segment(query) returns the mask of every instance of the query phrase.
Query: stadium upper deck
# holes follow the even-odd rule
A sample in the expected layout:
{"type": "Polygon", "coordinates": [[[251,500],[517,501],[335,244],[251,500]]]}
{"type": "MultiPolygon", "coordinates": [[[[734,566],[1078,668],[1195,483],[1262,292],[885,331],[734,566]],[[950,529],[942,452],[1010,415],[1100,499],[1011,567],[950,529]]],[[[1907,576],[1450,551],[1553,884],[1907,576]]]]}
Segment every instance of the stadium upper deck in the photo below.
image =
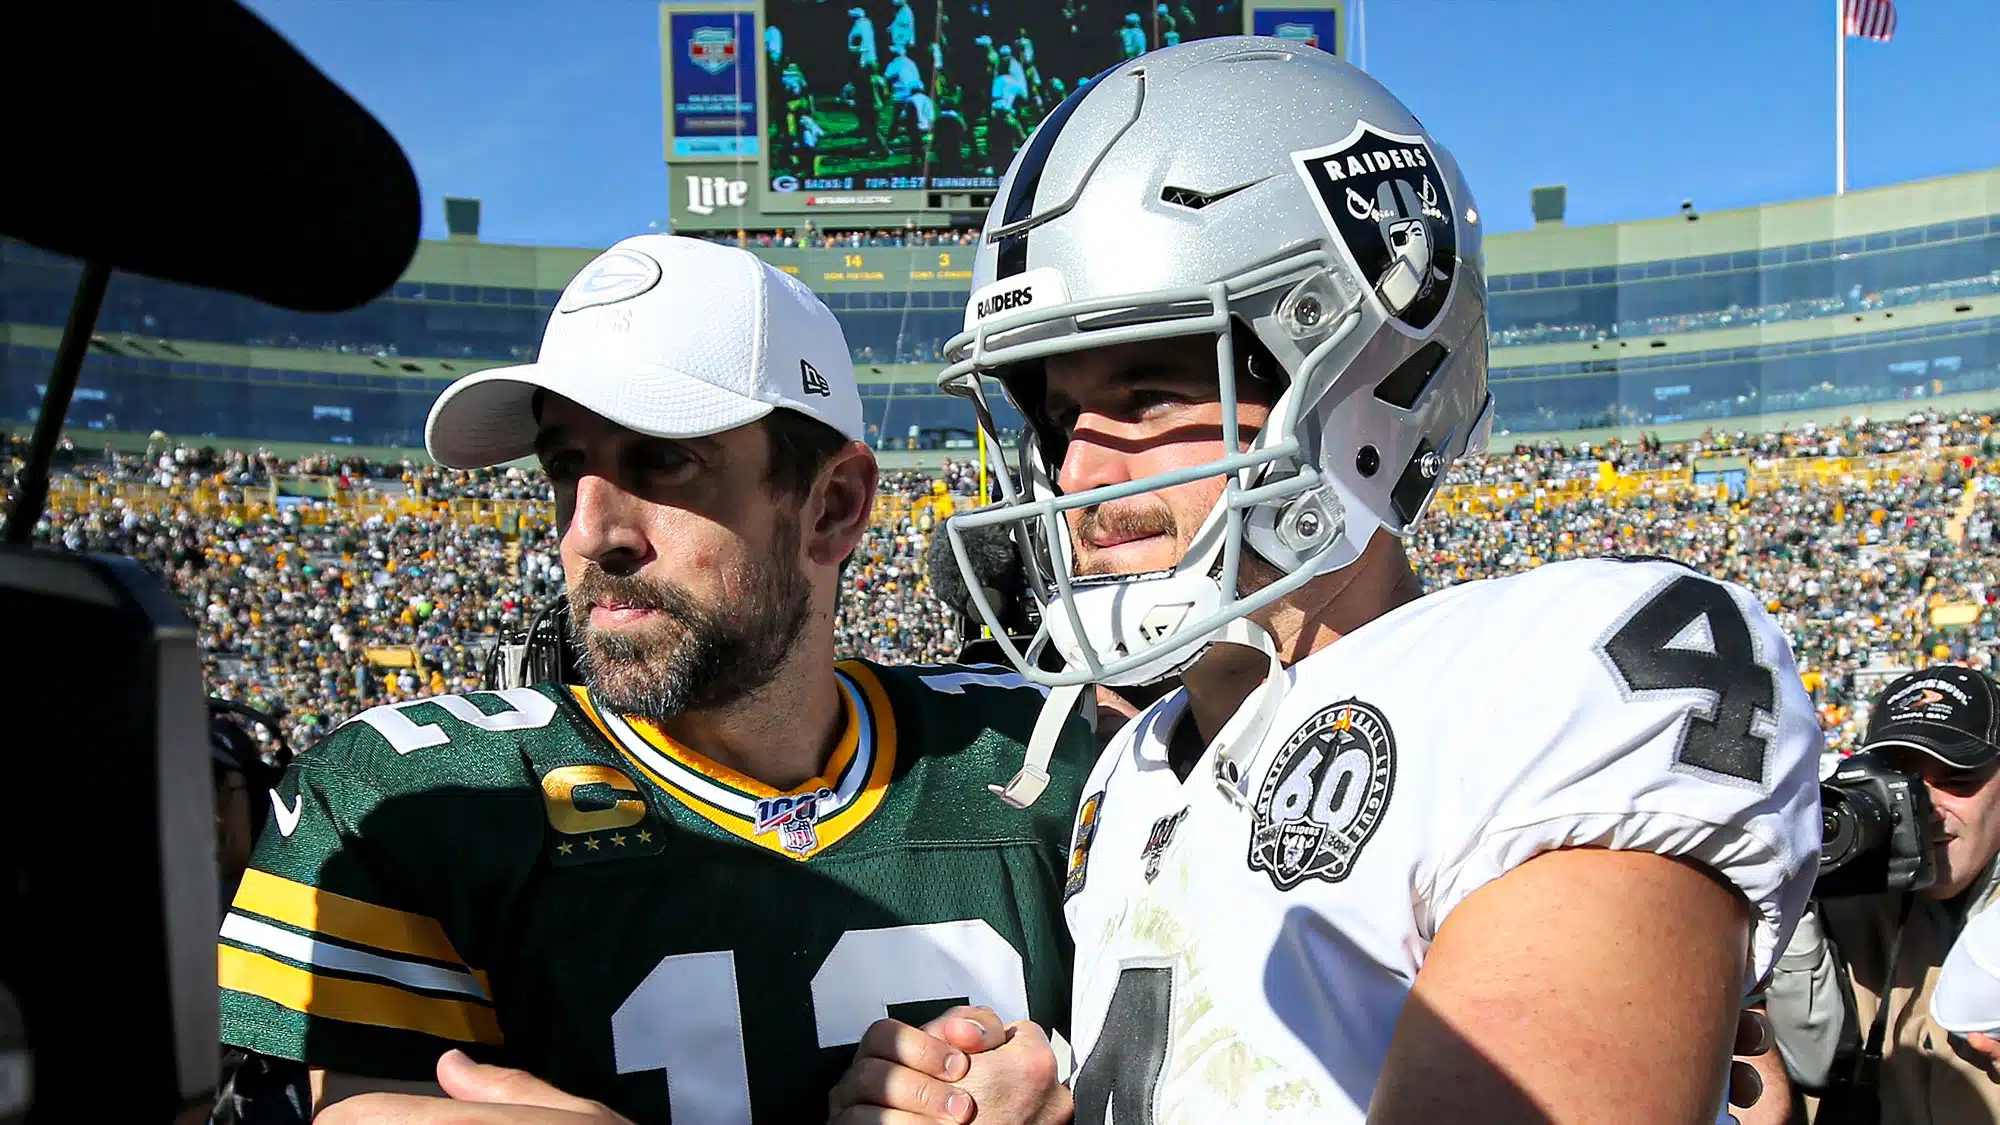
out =
{"type": "MultiPolygon", "coordinates": [[[[1821,198],[1704,215],[1582,227],[1551,224],[1486,240],[1498,426],[1516,434],[1638,427],[1817,410],[1830,417],[1912,399],[2000,390],[2000,169],[1821,198]]],[[[114,278],[70,416],[75,429],[416,448],[429,404],[444,383],[471,370],[531,358],[560,287],[593,251],[452,241],[424,243],[403,282],[364,309],[331,316],[294,313],[135,277],[114,278]]],[[[959,326],[970,280],[970,246],[889,244],[896,236],[856,236],[845,245],[752,247],[820,292],[845,325],[863,380],[872,434],[885,449],[932,449],[969,439],[970,412],[932,387],[937,349],[959,326]]],[[[0,424],[30,424],[77,277],[76,264],[19,244],[0,242],[0,424]]]]}

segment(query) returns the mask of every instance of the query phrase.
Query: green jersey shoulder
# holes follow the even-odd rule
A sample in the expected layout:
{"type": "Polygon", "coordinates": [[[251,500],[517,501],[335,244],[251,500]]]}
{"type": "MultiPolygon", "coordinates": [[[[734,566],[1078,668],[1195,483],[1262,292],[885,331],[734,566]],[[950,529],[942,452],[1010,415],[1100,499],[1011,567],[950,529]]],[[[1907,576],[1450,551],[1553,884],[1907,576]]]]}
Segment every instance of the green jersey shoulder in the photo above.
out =
{"type": "Polygon", "coordinates": [[[535,1072],[640,1120],[704,1120],[735,1106],[761,1122],[816,1114],[868,1021],[968,999],[1061,1027],[1067,1020],[1069,946],[1059,917],[1067,830],[1095,745],[1082,721],[1073,722],[1053,763],[1050,791],[1028,811],[1009,808],[986,791],[1018,769],[1044,694],[999,668],[885,667],[856,662],[839,667],[847,725],[822,777],[781,793],[700,757],[643,721],[598,710],[586,690],[554,684],[401,703],[363,712],[301,757],[272,796],[272,821],[220,934],[224,1041],[332,1069],[391,1078],[429,1078],[439,1052],[456,1045],[535,1072]],[[741,1045],[703,1064],[719,1043],[741,1045]]]}

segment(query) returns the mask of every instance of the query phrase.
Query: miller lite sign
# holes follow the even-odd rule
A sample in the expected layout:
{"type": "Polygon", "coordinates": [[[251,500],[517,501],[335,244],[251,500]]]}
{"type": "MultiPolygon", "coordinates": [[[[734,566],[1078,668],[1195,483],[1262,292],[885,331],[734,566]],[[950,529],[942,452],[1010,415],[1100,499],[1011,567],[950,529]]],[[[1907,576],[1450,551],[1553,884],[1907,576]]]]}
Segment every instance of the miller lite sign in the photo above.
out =
{"type": "Polygon", "coordinates": [[[702,176],[690,175],[685,177],[687,211],[704,216],[712,215],[716,210],[739,208],[746,204],[749,186],[746,181],[734,180],[721,176],[702,176]]]}

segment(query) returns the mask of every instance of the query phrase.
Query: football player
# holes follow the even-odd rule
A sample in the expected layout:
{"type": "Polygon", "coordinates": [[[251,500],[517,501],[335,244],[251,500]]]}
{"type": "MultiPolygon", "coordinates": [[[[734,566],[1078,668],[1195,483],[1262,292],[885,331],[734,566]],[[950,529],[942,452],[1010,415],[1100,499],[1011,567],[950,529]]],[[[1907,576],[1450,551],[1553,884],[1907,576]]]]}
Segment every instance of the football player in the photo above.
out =
{"type": "Polygon", "coordinates": [[[344,1120],[575,1120],[574,1113],[686,1125],[812,1120],[872,1020],[966,1001],[1056,1028],[1067,1024],[1069,945],[1058,913],[1073,803],[1096,747],[1087,724],[1056,719],[1055,800],[1019,811],[994,805],[985,789],[1018,768],[1045,693],[1004,668],[835,663],[833,625],[840,570],[870,521],[877,477],[847,346],[831,313],[803,285],[746,252],[703,241],[656,235],[627,239],[588,264],[562,292],[535,364],[476,373],[451,385],[432,407],[425,440],[438,463],[466,469],[537,456],[555,491],[563,571],[586,685],[545,684],[392,704],[359,713],[298,759],[274,794],[275,815],[221,930],[222,1033],[227,1044],[310,1067],[316,1100],[344,1120]],[[455,1096],[520,1104],[486,1108],[384,1091],[435,1077],[455,1096]]]}
{"type": "MultiPolygon", "coordinates": [[[[956,544],[981,527],[1013,529],[1044,622],[1033,644],[1008,655],[1062,709],[1093,683],[1115,688],[1177,676],[1182,686],[1132,719],[1094,767],[1075,824],[1066,914],[1076,941],[1074,1115],[1079,1122],[1704,1122],[1719,1112],[1739,1006],[1785,944],[1816,873],[1818,729],[1783,635],[1749,592],[1664,560],[1585,560],[1424,594],[1403,545],[1453,460],[1481,448],[1491,421],[1479,212],[1452,158],[1389,91],[1337,58],[1288,41],[1232,36],[1157,51],[1120,65],[1054,110],[1009,170],[983,232],[966,332],[948,344],[943,386],[972,397],[993,440],[987,388],[996,383],[1025,417],[1021,492],[947,525],[956,544]],[[1051,646],[1066,668],[1045,673],[1037,658],[1051,646]]],[[[939,1038],[891,1020],[874,1029],[834,1104],[854,1121],[937,1109],[939,1038]]],[[[961,1082],[983,1123],[1061,1119],[1069,1107],[1037,1077],[1055,1070],[1015,1023],[961,1082]]],[[[1046,800],[1037,749],[1004,793],[1009,806],[1046,800]]]]}

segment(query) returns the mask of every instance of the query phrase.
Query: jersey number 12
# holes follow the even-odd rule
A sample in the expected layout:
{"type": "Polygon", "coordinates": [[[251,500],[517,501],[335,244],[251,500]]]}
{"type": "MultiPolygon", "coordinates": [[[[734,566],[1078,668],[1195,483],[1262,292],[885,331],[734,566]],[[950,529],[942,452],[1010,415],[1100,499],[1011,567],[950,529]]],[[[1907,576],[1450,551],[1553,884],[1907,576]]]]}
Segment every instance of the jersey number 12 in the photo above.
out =
{"type": "MultiPolygon", "coordinates": [[[[983,919],[850,931],[841,936],[811,980],[811,1006],[820,1048],[857,1044],[870,1024],[888,1014],[888,1005],[958,997],[991,1008],[1006,1022],[1028,1017],[1023,961],[1018,951],[983,919]]],[[[734,955],[728,950],[672,955],[662,959],[614,1013],[612,1021],[616,1064],[619,1074],[665,1069],[672,1122],[696,1125],[750,1125],[751,1103],[734,955]]]]}

